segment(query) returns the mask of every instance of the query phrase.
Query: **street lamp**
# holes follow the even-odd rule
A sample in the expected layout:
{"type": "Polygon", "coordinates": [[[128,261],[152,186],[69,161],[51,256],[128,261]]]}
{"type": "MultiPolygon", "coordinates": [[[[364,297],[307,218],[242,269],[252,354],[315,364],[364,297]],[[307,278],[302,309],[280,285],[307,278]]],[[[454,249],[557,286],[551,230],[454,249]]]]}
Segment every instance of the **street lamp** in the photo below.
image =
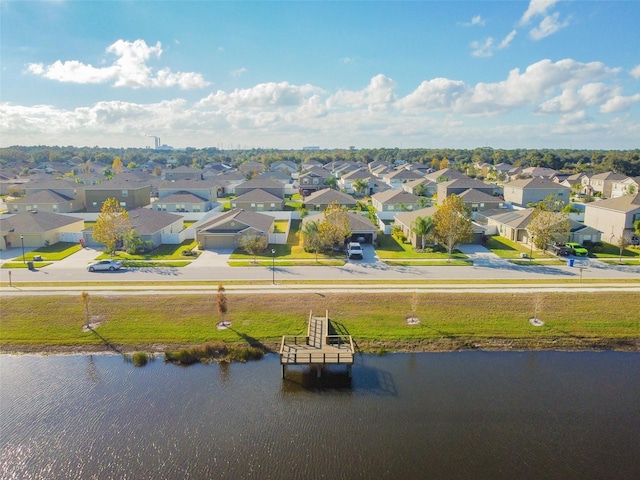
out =
{"type": "Polygon", "coordinates": [[[531,263],[532,257],[533,243],[534,237],[535,236],[531,235],[530,242],[530,252],[529,259],[531,263]]]}
{"type": "Polygon", "coordinates": [[[24,241],[24,235],[21,234],[20,236],[22,248],[22,251],[23,263],[26,263],[25,258],[24,241]]]}
{"type": "Polygon", "coordinates": [[[272,284],[275,285],[275,254],[276,250],[275,249],[271,249],[272,257],[272,284]]]}

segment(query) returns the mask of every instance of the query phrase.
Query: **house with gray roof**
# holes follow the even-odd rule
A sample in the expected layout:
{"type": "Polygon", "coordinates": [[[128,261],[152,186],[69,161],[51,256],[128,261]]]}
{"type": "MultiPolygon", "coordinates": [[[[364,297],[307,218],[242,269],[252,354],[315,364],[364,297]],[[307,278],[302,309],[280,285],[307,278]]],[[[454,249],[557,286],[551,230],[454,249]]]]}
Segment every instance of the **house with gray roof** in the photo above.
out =
{"type": "Polygon", "coordinates": [[[436,182],[425,177],[410,181],[403,184],[403,189],[408,192],[417,195],[431,197],[437,194],[437,184],[436,182]]]}
{"type": "Polygon", "coordinates": [[[179,166],[174,168],[168,169],[164,172],[164,179],[168,181],[177,180],[199,180],[203,179],[203,171],[192,167],[184,166],[179,166]]]}
{"type": "Polygon", "coordinates": [[[372,205],[377,212],[386,212],[409,211],[418,208],[420,197],[402,190],[396,190],[390,189],[385,191],[376,193],[371,197],[371,201],[372,205]]]}
{"type": "Polygon", "coordinates": [[[243,235],[268,235],[273,232],[275,221],[274,217],[256,212],[248,211],[241,209],[235,209],[213,216],[194,226],[196,231],[196,239],[204,249],[234,249],[239,246],[243,235]]]}
{"type": "Polygon", "coordinates": [[[584,192],[590,195],[600,194],[602,198],[611,198],[614,184],[626,180],[629,176],[613,172],[605,172],[603,173],[595,174],[590,177],[587,182],[583,181],[584,192]]]}
{"type": "Polygon", "coordinates": [[[480,211],[505,208],[505,202],[501,198],[476,189],[471,188],[466,190],[459,194],[459,196],[465,205],[472,213],[472,218],[475,218],[475,213],[480,211]]]}
{"type": "MultiPolygon", "coordinates": [[[[347,217],[351,234],[349,241],[358,241],[361,243],[371,244],[376,242],[377,237],[378,227],[372,223],[368,217],[355,212],[347,212],[347,217]]],[[[324,212],[314,214],[305,216],[302,222],[303,227],[307,222],[312,221],[321,222],[324,218],[324,212]]]]}
{"type": "Polygon", "coordinates": [[[418,179],[423,177],[420,173],[401,167],[400,168],[384,173],[380,175],[383,181],[387,184],[393,189],[402,189],[403,184],[407,183],[409,181],[418,179]]]}
{"type": "Polygon", "coordinates": [[[519,179],[504,184],[504,200],[514,205],[525,207],[531,204],[536,204],[544,200],[550,196],[555,196],[560,203],[564,205],[570,201],[570,188],[543,177],[532,177],[534,178],[519,179]]]}
{"type": "Polygon", "coordinates": [[[280,198],[284,198],[285,194],[285,185],[277,181],[267,178],[257,177],[239,184],[235,188],[235,192],[238,197],[245,194],[252,190],[260,189],[280,198]]]}
{"type": "Polygon", "coordinates": [[[473,179],[469,177],[463,177],[443,182],[439,182],[437,186],[437,190],[438,204],[442,204],[447,197],[453,194],[459,195],[468,190],[473,189],[488,195],[493,195],[494,191],[494,185],[485,183],[481,180],[473,179]]]}
{"type": "Polygon", "coordinates": [[[437,183],[444,182],[456,179],[463,178],[471,178],[463,173],[457,171],[450,168],[444,168],[426,175],[426,178],[437,183]]]}
{"type": "Polygon", "coordinates": [[[618,197],[585,204],[585,212],[584,223],[602,232],[602,239],[607,242],[614,244],[618,241],[621,236],[629,238],[634,235],[634,222],[640,220],[640,192],[633,195],[626,195],[618,197]]]}
{"type": "Polygon", "coordinates": [[[412,227],[416,219],[420,217],[433,217],[438,208],[434,206],[415,210],[410,212],[400,212],[395,214],[394,219],[394,225],[400,228],[405,237],[409,240],[412,245],[416,247],[421,243],[421,239],[417,237],[412,227]]]}
{"type": "Polygon", "coordinates": [[[149,205],[151,201],[152,184],[156,189],[160,179],[143,178],[127,174],[115,175],[112,179],[96,185],[85,186],[85,190],[86,212],[101,212],[103,203],[110,198],[116,198],[121,208],[129,211],[149,205]]]}
{"type": "Polygon", "coordinates": [[[235,208],[260,212],[263,211],[282,211],[284,207],[284,199],[260,188],[253,189],[231,200],[231,207],[235,208]]]}
{"type": "Polygon", "coordinates": [[[323,211],[331,204],[335,203],[348,208],[355,208],[358,202],[350,195],[346,193],[328,188],[324,188],[324,189],[316,191],[304,198],[304,207],[309,211],[323,211]]]}
{"type": "Polygon", "coordinates": [[[26,195],[7,202],[7,207],[11,213],[16,213],[34,211],[43,211],[55,213],[65,213],[81,211],[84,209],[84,195],[79,198],[72,198],[60,193],[50,190],[41,190],[26,195]]]}

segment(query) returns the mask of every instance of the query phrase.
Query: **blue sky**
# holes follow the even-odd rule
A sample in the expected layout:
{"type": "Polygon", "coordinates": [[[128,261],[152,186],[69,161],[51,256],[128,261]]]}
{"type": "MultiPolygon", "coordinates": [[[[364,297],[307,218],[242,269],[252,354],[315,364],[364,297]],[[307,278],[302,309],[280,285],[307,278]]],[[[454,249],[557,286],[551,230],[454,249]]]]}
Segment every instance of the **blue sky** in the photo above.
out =
{"type": "Polygon", "coordinates": [[[270,148],[298,149],[312,144],[325,148],[421,148],[566,148],[627,149],[640,147],[640,1],[532,0],[528,1],[256,2],[179,1],[0,1],[1,26],[0,145],[59,145],[119,147],[153,146],[150,134],[175,147],[270,148]]]}

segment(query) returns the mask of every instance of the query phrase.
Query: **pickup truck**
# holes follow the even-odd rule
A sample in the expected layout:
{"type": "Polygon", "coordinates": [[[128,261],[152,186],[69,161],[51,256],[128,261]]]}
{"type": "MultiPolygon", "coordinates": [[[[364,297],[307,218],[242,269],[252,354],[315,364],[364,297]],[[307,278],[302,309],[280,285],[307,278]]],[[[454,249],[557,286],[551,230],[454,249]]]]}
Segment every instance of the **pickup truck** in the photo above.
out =
{"type": "Polygon", "coordinates": [[[347,246],[347,257],[350,259],[362,259],[363,257],[363,251],[361,246],[359,242],[350,242],[347,246]]]}

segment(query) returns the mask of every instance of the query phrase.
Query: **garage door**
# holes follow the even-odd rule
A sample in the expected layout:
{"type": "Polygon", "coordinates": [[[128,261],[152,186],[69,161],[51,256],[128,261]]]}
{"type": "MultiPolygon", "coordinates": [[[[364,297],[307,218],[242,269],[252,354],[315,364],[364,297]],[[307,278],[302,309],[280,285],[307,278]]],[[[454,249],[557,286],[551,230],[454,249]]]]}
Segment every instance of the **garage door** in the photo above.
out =
{"type": "Polygon", "coordinates": [[[232,248],[236,248],[236,236],[233,234],[224,235],[226,234],[222,234],[218,235],[202,235],[202,239],[201,242],[204,249],[219,249],[226,248],[224,249],[232,248]]]}

